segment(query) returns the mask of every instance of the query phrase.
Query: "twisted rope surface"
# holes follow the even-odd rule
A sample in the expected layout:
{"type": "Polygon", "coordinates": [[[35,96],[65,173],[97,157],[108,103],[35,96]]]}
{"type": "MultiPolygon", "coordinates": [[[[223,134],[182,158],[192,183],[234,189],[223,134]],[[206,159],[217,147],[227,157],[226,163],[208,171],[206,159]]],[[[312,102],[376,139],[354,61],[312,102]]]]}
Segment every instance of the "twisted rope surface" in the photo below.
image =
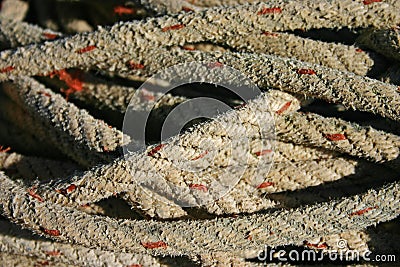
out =
{"type": "MultiPolygon", "coordinates": [[[[290,245],[299,250],[307,249],[327,252],[338,247],[338,241],[347,240],[345,251],[396,252],[393,229],[398,229],[399,204],[400,100],[398,82],[399,40],[400,6],[397,0],[370,1],[354,0],[273,0],[259,3],[251,0],[141,1],[69,1],[33,0],[29,2],[4,0],[0,10],[0,187],[0,209],[4,217],[0,222],[0,262],[4,265],[20,264],[74,266],[171,266],[200,264],[204,266],[261,266],[257,257],[265,245],[272,249],[290,245]],[[233,66],[261,89],[262,93],[246,103],[229,95],[219,87],[203,83],[186,85],[165,95],[150,88],[139,89],[145,79],[171,66],[164,74],[165,82],[188,77],[198,81],[222,81],[218,71],[233,66]],[[232,109],[209,120],[199,120],[167,140],[157,139],[159,125],[177,105],[188,103],[199,95],[207,95],[225,102],[232,109]],[[136,148],[139,141],[120,130],[124,113],[139,117],[152,107],[151,139],[144,149],[119,155],[124,148],[136,148]],[[201,61],[195,69],[177,68],[177,64],[201,61]],[[182,167],[181,162],[186,162],[190,168],[182,167]],[[239,179],[226,186],[235,176],[239,179]],[[245,136],[249,142],[239,142],[245,136]]],[[[242,84],[244,77],[231,76],[228,85],[242,84]]],[[[184,113],[169,122],[179,124],[187,119],[184,113]]]]}

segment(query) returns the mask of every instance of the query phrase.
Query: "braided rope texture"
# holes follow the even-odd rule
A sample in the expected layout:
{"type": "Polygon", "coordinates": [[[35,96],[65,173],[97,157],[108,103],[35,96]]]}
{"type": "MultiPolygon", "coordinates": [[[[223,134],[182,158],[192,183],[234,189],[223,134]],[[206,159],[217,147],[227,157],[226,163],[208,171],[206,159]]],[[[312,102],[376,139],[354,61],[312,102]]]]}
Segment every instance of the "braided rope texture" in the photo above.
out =
{"type": "MultiPolygon", "coordinates": [[[[396,0],[144,0],[136,1],[114,0],[2,0],[0,8],[0,266],[248,266],[316,264],[316,260],[281,262],[281,253],[272,253],[263,259],[271,251],[329,254],[333,252],[368,254],[372,258],[380,254],[399,255],[400,225],[400,86],[400,1],[396,0]],[[230,75],[226,84],[236,86],[246,77],[259,91],[255,98],[243,100],[215,83],[223,79],[218,71],[232,68],[244,77],[230,75]],[[205,120],[202,115],[185,122],[191,113],[210,108],[191,105],[199,98],[218,100],[228,108],[205,120]],[[145,143],[140,138],[140,126],[133,123],[134,132],[126,131],[126,117],[141,118],[148,114],[145,143]],[[191,80],[169,92],[154,89],[189,76],[191,80]],[[180,130],[165,138],[159,136],[167,123],[181,126],[180,130]],[[173,117],[174,111],[188,104],[188,110],[173,117]],[[163,80],[151,79],[161,72],[163,80]]],[[[321,263],[344,264],[338,259],[329,259],[325,256],[321,263]]],[[[371,263],[362,258],[351,263],[366,265],[371,263]]]]}

